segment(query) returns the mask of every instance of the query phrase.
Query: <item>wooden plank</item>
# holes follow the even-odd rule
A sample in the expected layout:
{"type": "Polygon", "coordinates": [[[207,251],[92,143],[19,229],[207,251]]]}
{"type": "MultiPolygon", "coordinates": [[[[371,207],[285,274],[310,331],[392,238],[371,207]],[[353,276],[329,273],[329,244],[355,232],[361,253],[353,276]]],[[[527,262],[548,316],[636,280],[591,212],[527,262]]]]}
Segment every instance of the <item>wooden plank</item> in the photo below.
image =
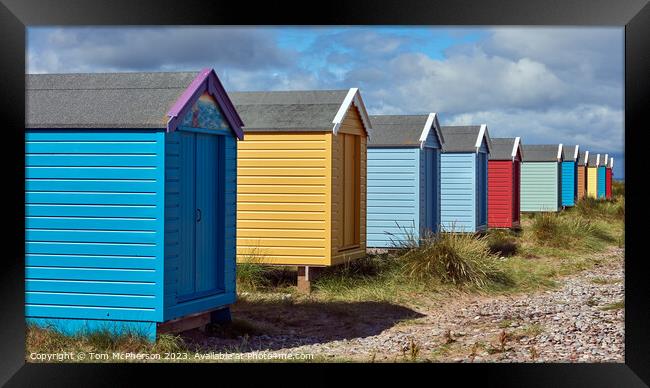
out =
{"type": "Polygon", "coordinates": [[[96,217],[100,218],[107,217],[130,218],[155,218],[157,214],[156,206],[152,205],[112,205],[96,204],[92,205],[68,204],[33,204],[27,203],[25,207],[26,217],[96,217]]]}
{"type": "Polygon", "coordinates": [[[46,167],[25,167],[25,179],[42,179],[46,178],[55,179],[156,179],[157,175],[157,168],[147,167],[69,167],[46,167]]]}
{"type": "Polygon", "coordinates": [[[70,292],[86,292],[90,289],[97,293],[122,294],[154,295],[158,287],[155,283],[151,282],[112,281],[71,280],[29,279],[28,277],[25,281],[25,291],[70,292]]]}
{"type": "Polygon", "coordinates": [[[141,179],[125,180],[103,180],[81,179],[25,179],[25,191],[76,192],[109,192],[136,193],[155,192],[158,184],[155,180],[151,179],[139,180],[141,179]]]}
{"type": "Polygon", "coordinates": [[[64,267],[87,268],[140,269],[155,270],[155,257],[120,256],[94,255],[63,255],[41,254],[27,254],[25,257],[25,265],[32,267],[64,267]]]}
{"type": "Polygon", "coordinates": [[[157,159],[157,155],[153,154],[108,155],[104,154],[26,154],[25,163],[27,167],[43,166],[60,167],[73,167],[77,166],[94,167],[155,167],[157,159]]]}
{"type": "Polygon", "coordinates": [[[193,329],[204,327],[210,322],[210,312],[204,312],[200,313],[194,314],[185,317],[165,322],[159,323],[157,326],[157,332],[161,334],[168,333],[178,333],[193,329]]]}
{"type": "Polygon", "coordinates": [[[154,205],[159,201],[159,197],[155,192],[145,193],[120,193],[114,192],[110,193],[98,192],[43,192],[27,191],[25,197],[26,203],[43,204],[91,204],[114,205],[154,205]]]}
{"type": "Polygon", "coordinates": [[[56,217],[40,216],[42,217],[27,216],[25,219],[25,225],[26,229],[31,229],[48,228],[53,230],[60,229],[106,230],[122,230],[145,231],[154,231],[156,226],[156,220],[152,218],[125,218],[113,217],[109,218],[95,217],[56,217]]]}

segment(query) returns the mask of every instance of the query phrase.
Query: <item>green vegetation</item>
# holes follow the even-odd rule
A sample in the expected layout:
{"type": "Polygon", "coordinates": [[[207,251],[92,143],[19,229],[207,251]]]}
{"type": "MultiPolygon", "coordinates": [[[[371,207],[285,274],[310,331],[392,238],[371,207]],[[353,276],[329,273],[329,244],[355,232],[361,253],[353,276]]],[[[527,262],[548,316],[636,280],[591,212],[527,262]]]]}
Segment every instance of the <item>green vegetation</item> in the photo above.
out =
{"type": "MultiPolygon", "coordinates": [[[[110,330],[102,330],[74,335],[66,335],[52,328],[44,328],[28,324],[26,339],[26,358],[29,358],[29,353],[34,352],[53,354],[67,352],[90,354],[91,353],[108,353],[112,352],[162,354],[170,352],[185,352],[190,351],[180,336],[165,334],[159,335],[156,342],[152,343],[143,335],[136,333],[126,333],[116,334],[110,330]]],[[[67,360],[71,361],[88,361],[88,359],[80,360],[67,360]]],[[[114,359],[109,359],[105,362],[114,362],[114,359]]]]}
{"type": "Polygon", "coordinates": [[[380,255],[369,255],[365,258],[345,265],[326,269],[315,283],[315,292],[310,297],[343,300],[362,300],[413,301],[412,295],[425,294],[430,298],[444,298],[457,292],[472,291],[499,293],[528,292],[555,287],[558,277],[567,275],[590,268],[602,261],[602,253],[611,247],[622,247],[624,239],[624,197],[618,196],[609,201],[587,199],[578,202],[577,206],[558,213],[543,213],[525,214],[522,218],[522,229],[516,232],[507,230],[491,230],[483,235],[444,233],[434,236],[425,236],[419,245],[411,237],[397,244],[398,250],[380,255]]]}
{"type": "Polygon", "coordinates": [[[252,250],[237,264],[237,287],[239,291],[262,291],[272,289],[278,290],[290,287],[294,282],[296,267],[262,265],[264,254],[261,249],[257,248],[252,250]]]}
{"type": "Polygon", "coordinates": [[[400,256],[398,261],[401,266],[402,275],[412,281],[417,281],[428,283],[432,281],[459,286],[472,286],[478,288],[483,288],[490,282],[509,284],[510,280],[505,272],[500,268],[498,256],[491,252],[488,242],[487,237],[461,233],[441,233],[434,236],[430,236],[422,240],[419,246],[409,249],[400,256]]]}
{"type": "MultiPolygon", "coordinates": [[[[421,305],[458,296],[466,292],[505,294],[528,292],[555,287],[559,277],[590,268],[605,259],[604,252],[624,245],[624,227],[625,207],[623,183],[615,182],[614,198],[608,201],[585,199],[578,202],[576,206],[557,213],[523,214],[520,231],[491,230],[482,234],[445,233],[424,236],[419,242],[411,235],[386,253],[374,254],[338,266],[324,268],[313,282],[313,292],[309,295],[298,294],[295,287],[296,267],[260,265],[263,251],[255,250],[237,265],[237,287],[241,294],[237,306],[249,303],[263,310],[258,314],[280,310],[283,303],[298,304],[304,312],[295,316],[283,315],[280,321],[257,327],[246,321],[236,319],[225,325],[207,325],[204,335],[245,341],[233,347],[233,352],[243,351],[249,336],[272,332],[272,327],[298,326],[309,312],[340,316],[342,321],[351,318],[347,302],[389,302],[393,304],[421,305]]],[[[186,342],[179,336],[161,335],[154,344],[138,333],[113,334],[111,330],[68,336],[54,330],[29,326],[27,334],[27,353],[36,350],[41,353],[111,351],[156,353],[201,351],[193,341],[186,342]]],[[[474,344],[470,358],[480,349],[491,352],[504,352],[508,341],[539,335],[544,329],[537,324],[510,330],[513,320],[504,320],[498,324],[503,331],[494,345],[474,344]]],[[[402,356],[403,360],[414,361],[422,357],[419,343],[411,342],[402,356]]],[[[434,359],[454,351],[454,339],[449,332],[446,343],[430,355],[434,359]]],[[[599,307],[604,311],[624,308],[624,301],[599,307]]],[[[594,284],[609,284],[608,279],[593,278],[594,284]]],[[[318,361],[334,361],[338,359],[319,357],[318,361]]],[[[589,299],[586,304],[597,305],[599,301],[589,299]]],[[[536,350],[531,348],[531,358],[536,359],[536,350]]]]}
{"type": "MultiPolygon", "coordinates": [[[[459,292],[477,292],[509,293],[526,292],[555,287],[557,278],[589,268],[600,261],[600,253],[611,247],[622,247],[624,243],[624,216],[625,212],[624,185],[615,182],[615,197],[607,201],[588,198],[578,201],[575,207],[556,213],[527,213],[522,216],[521,231],[491,230],[483,234],[443,233],[436,235],[425,235],[419,243],[413,235],[404,230],[405,239],[393,241],[395,248],[386,253],[368,255],[364,258],[333,267],[323,269],[313,283],[314,289],[309,298],[322,300],[416,302],[412,296],[426,294],[428,298],[444,298],[459,292]]],[[[282,292],[295,293],[295,268],[266,266],[255,264],[255,254],[245,264],[238,264],[238,286],[240,290],[255,292],[282,292]]]]}

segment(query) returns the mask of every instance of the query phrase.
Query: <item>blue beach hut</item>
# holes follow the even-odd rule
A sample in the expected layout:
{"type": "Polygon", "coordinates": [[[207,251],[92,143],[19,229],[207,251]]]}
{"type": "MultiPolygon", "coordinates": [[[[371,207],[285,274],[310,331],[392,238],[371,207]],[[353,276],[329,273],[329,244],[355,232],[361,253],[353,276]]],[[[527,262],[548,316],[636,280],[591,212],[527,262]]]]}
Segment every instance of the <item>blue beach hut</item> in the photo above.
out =
{"type": "Polygon", "coordinates": [[[608,153],[603,156],[605,157],[600,157],[599,160],[597,174],[597,199],[606,199],[606,171],[609,159],[608,153]]]}
{"type": "Polygon", "coordinates": [[[26,99],[25,266],[26,285],[25,312],[28,322],[72,333],[108,329],[117,333],[136,332],[155,340],[156,333],[169,329],[177,320],[190,315],[200,317],[192,321],[206,323],[211,319],[229,319],[228,305],[235,301],[235,243],[237,139],[243,139],[242,122],[213,69],[205,69],[198,73],[132,73],[28,75],[26,99]]]}
{"type": "Polygon", "coordinates": [[[405,243],[416,242],[426,231],[437,232],[440,222],[440,162],[441,148],[444,141],[436,113],[427,115],[379,115],[369,117],[374,128],[368,144],[367,201],[367,247],[383,248],[400,246],[405,243]]]}
{"type": "Polygon", "coordinates": [[[491,142],[486,124],[478,126],[445,126],[441,128],[444,139],[443,152],[441,159],[441,230],[447,232],[475,232],[487,229],[488,213],[488,159],[491,148],[491,142]]]}
{"type": "Polygon", "coordinates": [[[561,206],[574,206],[577,195],[577,164],[579,153],[579,145],[562,146],[563,156],[561,164],[561,177],[560,181],[561,185],[561,206]]]}

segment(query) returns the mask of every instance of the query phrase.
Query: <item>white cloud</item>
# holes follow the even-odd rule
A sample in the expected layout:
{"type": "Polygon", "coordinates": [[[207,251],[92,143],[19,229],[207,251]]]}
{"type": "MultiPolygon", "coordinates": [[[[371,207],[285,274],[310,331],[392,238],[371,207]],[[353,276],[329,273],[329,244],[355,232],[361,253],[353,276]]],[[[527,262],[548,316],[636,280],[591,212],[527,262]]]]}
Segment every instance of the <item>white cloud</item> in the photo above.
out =
{"type": "Polygon", "coordinates": [[[462,125],[487,123],[491,137],[502,137],[521,136],[525,144],[541,144],[552,143],[579,144],[585,148],[599,151],[610,150],[619,150],[623,148],[624,142],[622,127],[623,112],[603,105],[581,105],[565,109],[551,109],[547,111],[527,111],[513,110],[509,111],[499,110],[470,112],[441,118],[441,125],[462,125]]]}
{"type": "MultiPolygon", "coordinates": [[[[40,42],[35,38],[30,41],[34,45],[28,47],[28,71],[67,72],[155,70],[194,70],[205,66],[224,67],[233,67],[244,70],[255,71],[261,69],[288,68],[293,66],[297,53],[293,50],[281,48],[276,44],[274,31],[239,28],[215,28],[193,27],[165,28],[76,28],[47,30],[40,42]],[[52,57],[58,58],[53,62],[52,57]]],[[[36,29],[29,32],[38,36],[40,30],[36,29]]]]}
{"type": "Polygon", "coordinates": [[[622,28],[491,28],[480,40],[453,46],[446,50],[443,59],[433,58],[422,49],[425,35],[378,28],[330,29],[305,29],[310,34],[318,32],[310,46],[299,51],[279,44],[282,29],[228,28],[184,28],[97,28],[29,29],[28,72],[120,71],[143,70],[193,70],[206,66],[215,67],[228,90],[286,90],[360,87],[369,111],[374,114],[389,114],[438,112],[443,123],[470,124],[487,123],[494,136],[522,136],[526,143],[547,142],[578,143],[590,148],[623,150],[623,32],[622,28]]]}
{"type": "Polygon", "coordinates": [[[477,51],[474,55],[459,55],[441,61],[432,59],[422,54],[403,54],[393,59],[382,68],[358,69],[349,73],[346,81],[351,84],[361,83],[368,87],[373,98],[368,104],[372,110],[377,106],[390,105],[401,106],[404,111],[428,111],[433,109],[450,113],[504,108],[534,108],[541,105],[545,105],[561,96],[566,87],[564,83],[548,70],[544,64],[526,58],[515,60],[488,55],[477,51]]]}

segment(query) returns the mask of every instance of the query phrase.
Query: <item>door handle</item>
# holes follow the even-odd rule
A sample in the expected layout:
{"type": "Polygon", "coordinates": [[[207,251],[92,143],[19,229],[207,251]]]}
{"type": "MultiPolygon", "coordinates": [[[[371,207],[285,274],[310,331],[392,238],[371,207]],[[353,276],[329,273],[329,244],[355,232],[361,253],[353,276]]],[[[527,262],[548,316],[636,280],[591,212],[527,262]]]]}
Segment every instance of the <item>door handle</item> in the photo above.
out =
{"type": "Polygon", "coordinates": [[[200,222],[202,217],[202,214],[201,209],[196,209],[196,222],[200,222]]]}

